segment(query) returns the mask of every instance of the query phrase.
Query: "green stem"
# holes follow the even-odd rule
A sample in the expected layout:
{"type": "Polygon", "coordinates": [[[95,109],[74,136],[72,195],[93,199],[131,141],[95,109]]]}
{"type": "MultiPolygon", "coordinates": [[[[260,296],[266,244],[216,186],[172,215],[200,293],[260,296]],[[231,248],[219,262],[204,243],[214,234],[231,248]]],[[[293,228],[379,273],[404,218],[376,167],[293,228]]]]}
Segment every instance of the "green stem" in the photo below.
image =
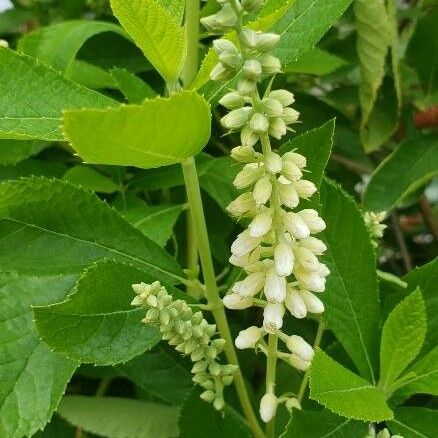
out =
{"type": "MultiPolygon", "coordinates": [[[[266,379],[266,392],[269,393],[275,394],[276,375],[277,359],[278,335],[274,334],[270,334],[268,338],[267,364],[266,379]]],[[[267,438],[273,438],[275,435],[275,428],[276,416],[267,424],[266,430],[266,434],[267,438]]]]}

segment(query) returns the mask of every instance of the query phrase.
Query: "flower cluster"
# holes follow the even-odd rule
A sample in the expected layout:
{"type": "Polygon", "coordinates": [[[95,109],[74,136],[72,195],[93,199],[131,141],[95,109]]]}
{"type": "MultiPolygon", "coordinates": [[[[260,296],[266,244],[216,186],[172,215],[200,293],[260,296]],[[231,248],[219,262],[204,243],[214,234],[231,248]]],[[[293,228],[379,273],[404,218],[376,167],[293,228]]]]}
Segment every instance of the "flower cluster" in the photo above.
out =
{"type": "MultiPolygon", "coordinates": [[[[224,305],[230,309],[244,309],[253,306],[263,307],[263,327],[250,327],[240,332],[235,342],[237,348],[257,348],[270,355],[264,339],[265,335],[273,335],[285,343],[288,353],[276,351],[277,356],[287,360],[294,367],[303,371],[309,368],[313,355],[313,348],[302,338],[295,335],[289,336],[281,331],[286,310],[296,318],[304,318],[308,313],[321,314],[325,307],[316,294],[324,292],[326,279],[330,272],[317,258],[327,249],[324,243],[313,236],[325,229],[325,224],[316,211],[308,208],[296,211],[301,199],[309,199],[318,190],[312,182],[303,178],[307,162],[304,156],[290,150],[282,155],[272,150],[270,137],[280,140],[298,119],[299,113],[290,106],[294,103],[294,95],[286,90],[272,90],[272,79],[260,95],[260,82],[282,71],[280,60],[270,53],[280,41],[279,35],[251,30],[243,26],[242,15],[261,8],[263,0],[217,0],[222,5],[219,12],[202,20],[205,27],[212,32],[235,31],[239,40],[235,43],[225,38],[215,40],[214,45],[219,61],[211,73],[211,80],[222,81],[237,75],[237,87],[223,96],[219,103],[230,111],[220,121],[229,132],[240,132],[241,145],[232,150],[232,157],[244,166],[234,180],[235,187],[244,192],[228,206],[229,213],[241,221],[247,221],[248,225],[232,244],[230,262],[244,270],[245,278],[234,284],[229,294],[224,297],[224,305]]],[[[275,395],[275,382],[267,382],[266,393],[261,400],[260,411],[263,420],[268,423],[274,416],[278,403],[286,398],[275,395]]]]}
{"type": "Polygon", "coordinates": [[[364,216],[364,220],[370,234],[373,239],[379,239],[383,237],[384,232],[387,227],[387,225],[381,223],[386,219],[387,212],[383,211],[378,213],[372,212],[365,212],[364,216]]]}
{"type": "Polygon", "coordinates": [[[175,300],[158,281],[151,284],[140,283],[132,286],[134,291],[137,295],[132,302],[132,305],[141,306],[147,309],[146,315],[142,322],[158,326],[163,340],[167,340],[179,352],[189,356],[194,364],[192,369],[193,381],[203,387],[205,391],[201,394],[201,398],[208,402],[212,402],[216,409],[220,410],[224,408],[223,387],[232,383],[234,374],[237,370],[236,365],[223,365],[218,362],[217,357],[224,350],[225,340],[219,338],[211,339],[216,332],[216,326],[207,322],[200,311],[195,313],[184,300],[175,300]]]}
{"type": "Polygon", "coordinates": [[[386,428],[380,431],[376,434],[374,428],[372,428],[367,438],[404,438],[400,435],[391,435],[391,433],[386,428]]]}

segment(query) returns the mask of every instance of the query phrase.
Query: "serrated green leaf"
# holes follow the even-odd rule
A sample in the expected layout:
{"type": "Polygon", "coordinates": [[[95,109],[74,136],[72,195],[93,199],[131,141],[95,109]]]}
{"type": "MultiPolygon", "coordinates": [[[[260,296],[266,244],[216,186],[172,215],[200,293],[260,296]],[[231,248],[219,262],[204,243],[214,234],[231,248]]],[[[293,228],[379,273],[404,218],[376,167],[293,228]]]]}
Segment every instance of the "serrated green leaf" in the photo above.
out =
{"type": "Polygon", "coordinates": [[[111,74],[120,90],[124,95],[129,102],[138,104],[142,102],[147,98],[154,98],[157,94],[149,85],[134,74],[125,69],[119,68],[114,68],[111,70],[111,74]]]}
{"type": "Polygon", "coordinates": [[[119,186],[109,178],[103,175],[91,167],[82,165],[78,165],[71,168],[64,174],[63,179],[72,184],[82,187],[87,190],[103,193],[111,194],[119,190],[119,186]]]}
{"type": "Polygon", "coordinates": [[[178,23],[181,23],[182,20],[184,15],[185,7],[185,0],[159,0],[159,3],[163,6],[164,6],[171,16],[175,18],[178,23]]]}
{"type": "Polygon", "coordinates": [[[94,262],[103,258],[110,258],[136,266],[155,278],[172,283],[178,282],[181,272],[175,260],[123,219],[118,213],[92,194],[64,182],[39,178],[0,183],[0,265],[5,270],[10,270],[28,274],[37,275],[80,272],[94,262]]]}
{"type": "Polygon", "coordinates": [[[79,84],[89,88],[97,90],[100,89],[113,89],[117,88],[116,84],[110,73],[99,67],[80,60],[74,60],[66,74],[66,77],[79,84]]]}
{"type": "Polygon", "coordinates": [[[32,435],[49,421],[63,394],[66,386],[78,364],[52,351],[40,341],[33,326],[31,305],[42,305],[63,299],[74,284],[75,276],[58,276],[42,277],[20,276],[12,274],[0,274],[0,355],[1,359],[0,370],[0,437],[19,438],[32,435]]]}
{"type": "Polygon", "coordinates": [[[328,226],[322,235],[328,247],[327,255],[323,259],[332,273],[327,278],[326,292],[320,296],[326,305],[325,316],[329,326],[351,357],[363,377],[375,383],[375,370],[377,368],[378,354],[379,324],[380,318],[379,314],[378,291],[375,255],[366,226],[359,210],[353,199],[331,183],[323,183],[321,190],[321,215],[328,226]]]}
{"type": "Polygon", "coordinates": [[[18,162],[16,165],[6,166],[0,166],[0,181],[13,180],[24,177],[37,176],[44,176],[50,178],[61,178],[67,169],[67,168],[63,163],[39,160],[37,159],[29,159],[18,162]]]}
{"type": "Polygon", "coordinates": [[[104,108],[116,105],[115,101],[96,92],[87,89],[66,79],[56,72],[32,58],[25,55],[21,55],[8,49],[0,48],[0,94],[2,98],[0,102],[0,138],[56,140],[62,141],[64,138],[59,129],[62,112],[67,109],[92,107],[97,108],[104,108]]]}
{"type": "Polygon", "coordinates": [[[379,422],[393,418],[393,414],[387,405],[383,393],[364,379],[356,375],[336,362],[328,356],[321,350],[317,350],[312,362],[310,374],[310,398],[314,399],[332,411],[345,417],[360,420],[375,422],[379,422]]]}
{"type": "Polygon", "coordinates": [[[48,146],[48,143],[39,141],[30,141],[8,140],[0,140],[0,166],[10,165],[14,165],[23,160],[37,154],[42,150],[48,146]]]}
{"type": "Polygon", "coordinates": [[[433,409],[418,407],[400,407],[395,410],[395,419],[389,422],[392,433],[397,433],[403,436],[403,438],[435,438],[438,434],[438,411],[433,409]]]}
{"type": "Polygon", "coordinates": [[[64,112],[63,129],[66,137],[71,143],[73,147],[86,162],[95,164],[130,165],[144,168],[157,167],[180,162],[190,156],[198,154],[206,144],[210,136],[210,128],[211,118],[209,106],[201,96],[192,91],[185,91],[166,98],[159,98],[144,101],[142,105],[131,105],[103,110],[81,110],[64,112]]]}
{"type": "Polygon", "coordinates": [[[78,52],[87,40],[96,35],[107,32],[113,32],[123,37],[128,38],[123,29],[115,24],[106,22],[83,20],[76,20],[74,21],[67,21],[47,26],[25,35],[19,40],[17,50],[23,53],[38,59],[56,70],[63,72],[67,71],[71,66],[78,52]]]}
{"type": "Polygon", "coordinates": [[[167,82],[175,82],[179,76],[182,69],[186,54],[184,34],[182,29],[172,15],[162,6],[155,0],[111,0],[111,6],[115,15],[137,45],[143,52],[148,59],[167,82]]]}
{"type": "Polygon", "coordinates": [[[57,412],[70,423],[86,431],[111,438],[174,438],[178,436],[177,420],[179,411],[174,407],[145,401],[113,397],[99,397],[69,396],[63,398],[57,412]]]}
{"type": "Polygon", "coordinates": [[[383,328],[380,353],[380,380],[379,385],[385,393],[391,391],[391,385],[395,382],[397,378],[418,354],[423,344],[426,332],[426,316],[424,302],[422,298],[420,290],[417,290],[399,303],[391,313],[385,323],[383,328]]]}
{"type": "Polygon", "coordinates": [[[128,265],[111,261],[101,261],[91,267],[82,274],[69,297],[63,302],[41,307],[34,307],[35,324],[40,337],[53,350],[73,359],[85,363],[92,363],[103,366],[127,361],[151,348],[159,342],[160,335],[157,329],[140,323],[145,313],[144,309],[134,308],[130,304],[133,298],[132,285],[142,281],[153,282],[154,278],[146,275],[141,271],[128,265]]]}
{"type": "Polygon", "coordinates": [[[438,174],[438,136],[431,134],[422,137],[404,141],[399,145],[397,149],[382,162],[373,174],[364,194],[363,203],[366,209],[372,211],[388,211],[395,207],[398,202],[404,197],[415,190],[438,174]]]}
{"type": "Polygon", "coordinates": [[[295,73],[308,74],[322,76],[332,73],[347,64],[345,60],[324,50],[318,48],[314,48],[304,53],[296,60],[290,63],[283,69],[285,73],[295,73]]]}
{"type": "Polygon", "coordinates": [[[75,438],[76,429],[65,421],[58,415],[54,415],[51,420],[49,424],[43,430],[36,433],[32,438],[75,438]]]}

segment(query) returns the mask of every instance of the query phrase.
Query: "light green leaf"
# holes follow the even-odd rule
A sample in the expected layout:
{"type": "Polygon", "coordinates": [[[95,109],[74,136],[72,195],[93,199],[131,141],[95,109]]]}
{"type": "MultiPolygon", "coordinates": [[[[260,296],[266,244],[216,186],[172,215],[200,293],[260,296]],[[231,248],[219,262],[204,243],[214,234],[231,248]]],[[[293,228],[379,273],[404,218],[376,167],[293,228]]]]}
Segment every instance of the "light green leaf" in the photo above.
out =
{"type": "Polygon", "coordinates": [[[134,74],[125,69],[119,68],[113,68],[111,71],[111,75],[112,75],[118,87],[123,94],[130,103],[136,103],[138,104],[142,102],[147,98],[154,98],[157,94],[149,85],[134,74]]]}
{"type": "Polygon", "coordinates": [[[181,24],[184,15],[185,7],[185,0],[159,0],[159,3],[163,6],[164,6],[171,16],[175,18],[177,22],[181,24]]]}
{"type": "Polygon", "coordinates": [[[438,174],[438,136],[431,134],[405,141],[399,145],[397,149],[382,162],[373,174],[364,194],[363,204],[366,209],[372,211],[388,211],[395,207],[403,198],[431,180],[434,176],[438,174]]]}
{"type": "Polygon", "coordinates": [[[110,194],[119,190],[119,186],[109,178],[103,175],[91,167],[81,165],[77,165],[68,170],[63,177],[64,180],[78,186],[82,187],[87,190],[110,194]]]}
{"type": "Polygon", "coordinates": [[[111,6],[115,15],[137,45],[143,52],[148,59],[167,82],[175,82],[179,76],[182,69],[186,54],[184,35],[183,30],[173,16],[162,6],[155,0],[111,0],[111,6]]]}
{"type": "Polygon", "coordinates": [[[117,88],[114,80],[108,72],[101,68],[83,61],[74,60],[66,74],[66,77],[88,88],[96,89],[113,89],[117,88]]]}
{"type": "Polygon", "coordinates": [[[142,281],[151,282],[155,279],[146,275],[141,271],[128,265],[111,261],[101,261],[85,271],[78,280],[70,296],[65,301],[55,304],[34,308],[35,325],[41,338],[51,349],[66,356],[84,363],[93,363],[97,365],[107,365],[127,361],[151,348],[159,342],[161,334],[155,329],[140,322],[145,313],[144,309],[131,307],[133,296],[132,285],[142,281]]]}
{"type": "Polygon", "coordinates": [[[345,66],[348,63],[343,59],[324,50],[318,48],[314,48],[304,53],[296,60],[290,63],[283,69],[285,73],[295,73],[308,74],[322,76],[332,73],[341,67],[345,66]]]}
{"type": "Polygon", "coordinates": [[[0,265],[5,269],[35,275],[70,273],[80,272],[94,262],[103,258],[110,258],[136,266],[157,279],[173,283],[178,282],[181,271],[175,260],[123,219],[118,213],[92,194],[64,182],[39,178],[0,183],[0,265]]]}
{"type": "Polygon", "coordinates": [[[353,360],[361,375],[374,383],[378,357],[379,321],[378,287],[377,282],[375,253],[370,240],[369,234],[359,210],[353,199],[334,185],[326,182],[321,187],[321,215],[328,226],[322,235],[328,247],[324,261],[332,272],[327,278],[326,292],[320,296],[326,305],[325,316],[331,329],[353,360]]]}
{"type": "Polygon", "coordinates": [[[23,160],[37,154],[42,150],[48,146],[48,143],[39,141],[30,141],[8,140],[0,140],[0,166],[10,165],[14,165],[23,160]]]}
{"type": "Polygon", "coordinates": [[[0,274],[0,355],[1,359],[0,370],[0,437],[19,438],[32,435],[49,421],[63,394],[66,386],[78,364],[52,351],[40,341],[33,326],[31,305],[42,305],[63,299],[74,284],[75,276],[58,276],[42,277],[20,276],[12,274],[0,274]]]}
{"type": "Polygon", "coordinates": [[[63,127],[65,135],[85,162],[97,164],[130,165],[144,168],[157,167],[180,162],[190,156],[198,154],[206,144],[210,136],[211,117],[209,107],[203,97],[192,91],[185,91],[166,98],[157,98],[153,100],[145,100],[141,106],[131,105],[103,110],[96,109],[69,111],[64,112],[63,127]]]}
{"type": "Polygon", "coordinates": [[[397,378],[418,354],[423,344],[426,332],[426,316],[424,302],[419,289],[400,302],[390,314],[384,325],[382,335],[380,354],[380,380],[379,385],[385,393],[391,392],[391,385],[393,385],[397,378]]]}
{"type": "Polygon", "coordinates": [[[111,438],[174,438],[178,436],[177,420],[179,411],[174,407],[146,401],[112,397],[101,397],[67,396],[61,402],[58,411],[69,423],[84,430],[84,431],[111,438]]]}
{"type": "Polygon", "coordinates": [[[336,362],[328,356],[321,350],[317,350],[312,362],[310,374],[310,398],[314,399],[332,411],[340,415],[350,418],[367,421],[376,422],[387,420],[392,418],[393,414],[387,405],[383,393],[364,379],[356,375],[336,362]]]}
{"type": "Polygon", "coordinates": [[[438,411],[433,409],[418,407],[400,407],[395,410],[395,416],[394,420],[390,421],[389,424],[392,432],[402,435],[405,438],[436,438],[438,435],[438,411]]]}
{"type": "Polygon", "coordinates": [[[121,27],[113,23],[84,20],[76,20],[74,21],[67,21],[43,27],[31,33],[25,35],[19,40],[17,50],[23,53],[38,59],[56,70],[63,72],[67,71],[71,66],[78,52],[87,40],[96,35],[107,32],[113,32],[128,39],[127,35],[121,27]]]}
{"type": "Polygon", "coordinates": [[[92,107],[97,108],[103,108],[113,106],[116,102],[98,93],[82,87],[64,78],[58,73],[26,55],[21,55],[8,49],[0,48],[0,93],[2,97],[0,101],[0,138],[22,139],[63,140],[64,138],[59,129],[62,112],[67,109],[92,107]]]}

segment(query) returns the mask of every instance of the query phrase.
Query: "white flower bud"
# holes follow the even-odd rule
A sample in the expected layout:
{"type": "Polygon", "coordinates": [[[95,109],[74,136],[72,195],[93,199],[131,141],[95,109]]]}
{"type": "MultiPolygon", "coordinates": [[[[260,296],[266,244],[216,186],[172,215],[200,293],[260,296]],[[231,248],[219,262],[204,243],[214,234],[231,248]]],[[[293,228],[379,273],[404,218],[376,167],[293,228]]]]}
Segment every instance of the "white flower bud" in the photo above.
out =
{"type": "Polygon", "coordinates": [[[257,182],[262,171],[262,170],[257,164],[251,163],[246,165],[245,165],[243,169],[237,174],[233,182],[234,186],[238,189],[243,189],[252,185],[257,182]]]}
{"type": "Polygon", "coordinates": [[[241,141],[243,146],[254,146],[257,142],[259,138],[259,136],[248,126],[246,126],[242,129],[241,134],[241,141]]]}
{"type": "Polygon", "coordinates": [[[251,95],[256,89],[257,87],[257,82],[251,80],[246,78],[243,78],[238,81],[237,86],[237,91],[241,94],[245,96],[251,95]]]}
{"type": "Polygon", "coordinates": [[[288,107],[286,107],[285,109],[284,107],[282,118],[287,125],[295,123],[298,121],[300,113],[292,108],[288,107]]]}
{"type": "Polygon", "coordinates": [[[265,165],[268,171],[274,174],[281,172],[283,164],[281,157],[276,153],[271,151],[266,154],[265,153],[264,159],[265,165]]]}
{"type": "Polygon", "coordinates": [[[211,390],[206,390],[208,391],[204,391],[200,396],[201,399],[209,403],[213,402],[215,398],[215,393],[211,390]]]}
{"type": "Polygon", "coordinates": [[[288,180],[292,182],[295,182],[301,179],[302,175],[302,173],[299,167],[292,162],[288,160],[283,160],[283,168],[282,173],[284,177],[288,180]]]}
{"type": "Polygon", "coordinates": [[[257,50],[263,52],[268,52],[271,50],[277,45],[280,40],[280,35],[273,33],[257,33],[255,48],[257,50]]]}
{"type": "Polygon", "coordinates": [[[263,288],[265,281],[265,272],[254,272],[246,277],[244,280],[235,283],[232,288],[232,292],[236,293],[242,296],[249,296],[253,297],[263,288]]]}
{"type": "Polygon", "coordinates": [[[294,246],[294,253],[295,257],[301,266],[306,270],[312,272],[317,272],[320,266],[320,264],[317,258],[312,251],[308,249],[303,246],[294,246]]]}
{"type": "Polygon", "coordinates": [[[286,152],[282,157],[284,161],[290,161],[300,168],[301,169],[305,168],[307,163],[306,157],[300,154],[293,152],[286,152]]]}
{"type": "Polygon", "coordinates": [[[273,75],[281,72],[281,64],[280,60],[276,57],[269,54],[265,54],[259,58],[259,62],[261,63],[262,69],[264,74],[269,75],[273,75]]]}
{"type": "Polygon", "coordinates": [[[264,0],[242,0],[241,3],[242,8],[247,12],[254,12],[259,10],[263,4],[264,2],[264,0]]]}
{"type": "Polygon", "coordinates": [[[264,287],[264,293],[268,301],[272,303],[281,303],[285,301],[286,295],[287,285],[285,277],[279,276],[274,268],[272,268],[267,272],[264,287]]]}
{"type": "Polygon", "coordinates": [[[275,303],[268,303],[264,309],[263,318],[264,316],[263,325],[264,329],[268,332],[274,334],[279,330],[280,330],[283,324],[283,318],[285,310],[283,304],[275,303]]]}
{"type": "Polygon", "coordinates": [[[326,281],[324,277],[319,274],[319,272],[313,272],[309,271],[300,265],[296,264],[294,268],[294,273],[297,279],[305,288],[310,290],[314,292],[324,292],[325,286],[326,281]]]}
{"type": "Polygon", "coordinates": [[[278,90],[274,90],[269,93],[269,97],[280,101],[284,108],[294,103],[295,101],[293,93],[290,92],[286,90],[280,89],[278,90]]]}
{"type": "Polygon", "coordinates": [[[258,32],[255,31],[251,29],[244,27],[241,32],[240,34],[240,38],[243,44],[248,47],[250,48],[254,48],[257,43],[258,32]]]}
{"type": "Polygon", "coordinates": [[[260,249],[261,248],[257,247],[252,252],[239,257],[233,254],[230,256],[229,260],[232,265],[243,268],[247,268],[248,265],[251,266],[256,263],[257,263],[260,257],[260,249]]]}
{"type": "Polygon", "coordinates": [[[220,26],[219,21],[216,14],[212,14],[214,15],[207,16],[200,19],[201,24],[208,30],[213,32],[217,30],[220,26]]]}
{"type": "Polygon", "coordinates": [[[326,245],[320,240],[314,237],[309,237],[300,241],[300,245],[310,250],[315,254],[318,255],[322,255],[327,249],[326,245]]]}
{"type": "Polygon", "coordinates": [[[269,129],[269,134],[275,138],[279,140],[286,134],[287,130],[286,124],[282,118],[274,118],[270,120],[269,129]]]}
{"type": "Polygon", "coordinates": [[[278,193],[282,204],[289,208],[294,208],[298,206],[299,202],[299,197],[297,192],[295,189],[294,185],[289,183],[287,184],[283,184],[279,183],[277,187],[278,187],[278,193]]]}
{"type": "Polygon", "coordinates": [[[270,98],[268,98],[263,100],[263,104],[265,113],[268,117],[281,117],[283,113],[283,107],[280,101],[270,98]]]}
{"type": "Polygon", "coordinates": [[[214,81],[223,81],[228,79],[232,77],[233,75],[233,71],[221,63],[220,62],[211,70],[210,75],[210,79],[214,81]]]}
{"type": "Polygon", "coordinates": [[[232,243],[231,250],[234,255],[241,257],[247,254],[253,250],[260,244],[261,240],[260,238],[255,238],[250,235],[248,230],[245,230],[237,236],[236,240],[232,243]]]}
{"type": "Polygon", "coordinates": [[[239,217],[245,214],[254,209],[256,206],[251,192],[247,192],[242,194],[228,205],[226,209],[231,215],[235,217],[239,217]]]}
{"type": "Polygon", "coordinates": [[[231,110],[232,109],[236,109],[240,108],[245,104],[245,100],[243,96],[241,96],[238,92],[234,91],[233,91],[226,94],[219,100],[219,104],[220,104],[226,108],[231,110]]]}
{"type": "Polygon", "coordinates": [[[245,61],[242,70],[243,70],[243,74],[246,78],[251,80],[254,81],[258,81],[260,78],[262,74],[262,69],[261,65],[259,61],[250,59],[245,61]]]}
{"type": "Polygon", "coordinates": [[[201,24],[208,30],[212,32],[225,32],[231,29],[236,25],[238,18],[232,7],[228,4],[223,4],[221,10],[215,14],[205,17],[201,18],[201,24]]]}
{"type": "Polygon", "coordinates": [[[330,271],[327,266],[321,263],[320,263],[317,271],[319,275],[323,277],[328,277],[326,276],[330,275],[330,271]]]}
{"type": "Polygon", "coordinates": [[[311,233],[313,234],[318,233],[322,231],[326,228],[326,225],[322,218],[320,218],[316,210],[310,209],[306,209],[299,212],[298,213],[298,214],[305,222],[309,228],[311,233]]]}
{"type": "Polygon", "coordinates": [[[269,121],[264,115],[259,113],[255,113],[251,118],[249,124],[250,128],[257,133],[261,134],[267,132],[269,127],[269,121]]]}
{"type": "Polygon", "coordinates": [[[219,55],[222,53],[228,52],[237,54],[240,52],[237,48],[234,43],[233,43],[227,39],[223,38],[219,39],[215,39],[213,42],[213,46],[217,54],[219,55]]]}
{"type": "Polygon", "coordinates": [[[315,295],[308,291],[301,291],[300,293],[306,305],[308,312],[316,314],[320,314],[324,312],[324,305],[320,299],[315,296],[315,295]]]}
{"type": "Polygon", "coordinates": [[[248,227],[249,235],[255,238],[261,238],[270,231],[272,224],[272,215],[270,210],[268,210],[260,213],[252,220],[248,227]]]}
{"type": "Polygon", "coordinates": [[[265,204],[269,199],[271,195],[272,191],[272,185],[271,181],[269,177],[266,177],[259,179],[255,185],[253,193],[253,197],[256,205],[259,206],[265,204]]]}
{"type": "Polygon", "coordinates": [[[238,109],[233,110],[226,115],[221,119],[221,124],[227,129],[232,130],[236,130],[243,127],[246,122],[247,122],[253,111],[251,107],[243,107],[238,109]]]}
{"type": "Polygon", "coordinates": [[[290,364],[295,368],[302,371],[306,371],[309,369],[311,362],[309,361],[304,360],[299,356],[295,354],[291,354],[290,358],[289,359],[290,364]]]}
{"type": "Polygon", "coordinates": [[[295,289],[291,288],[288,288],[287,296],[285,302],[286,307],[289,311],[295,318],[300,319],[304,318],[307,314],[307,308],[305,303],[299,292],[295,289]]]}
{"type": "Polygon", "coordinates": [[[316,186],[310,181],[301,179],[301,180],[295,182],[294,185],[299,197],[306,199],[312,196],[317,190],[316,186]]]}
{"type": "Polygon", "coordinates": [[[218,55],[218,57],[222,64],[234,71],[235,71],[240,68],[241,64],[241,55],[237,53],[231,52],[224,52],[218,55]]]}
{"type": "Polygon", "coordinates": [[[239,162],[246,163],[250,163],[255,161],[256,159],[256,153],[252,146],[238,146],[234,147],[231,151],[231,157],[237,161],[239,162]]]}
{"type": "Polygon", "coordinates": [[[275,268],[278,275],[283,276],[288,276],[292,274],[294,263],[294,255],[292,249],[287,243],[281,243],[276,246],[274,253],[274,258],[275,268]]]}
{"type": "Polygon", "coordinates": [[[286,343],[287,348],[293,353],[300,357],[302,359],[306,361],[311,361],[313,357],[314,352],[312,346],[308,343],[301,337],[296,335],[288,336],[286,343]]]}
{"type": "Polygon", "coordinates": [[[283,217],[283,222],[288,232],[294,237],[298,239],[303,239],[309,237],[310,233],[310,230],[305,221],[297,214],[292,212],[288,212],[283,217]]]}
{"type": "Polygon", "coordinates": [[[223,303],[226,308],[233,310],[239,310],[248,308],[252,306],[253,304],[253,298],[251,297],[243,297],[237,294],[234,293],[226,295],[223,299],[223,303]]]}
{"type": "Polygon", "coordinates": [[[272,393],[266,393],[262,398],[260,404],[260,416],[263,422],[267,423],[271,421],[274,417],[277,409],[278,401],[277,397],[272,393]]]}
{"type": "Polygon", "coordinates": [[[245,349],[254,348],[263,335],[264,333],[262,329],[254,326],[248,328],[239,332],[239,334],[235,340],[235,346],[239,349],[245,349]]]}
{"type": "Polygon", "coordinates": [[[4,40],[5,39],[0,39],[0,48],[9,48],[9,45],[8,41],[4,40]]]}

